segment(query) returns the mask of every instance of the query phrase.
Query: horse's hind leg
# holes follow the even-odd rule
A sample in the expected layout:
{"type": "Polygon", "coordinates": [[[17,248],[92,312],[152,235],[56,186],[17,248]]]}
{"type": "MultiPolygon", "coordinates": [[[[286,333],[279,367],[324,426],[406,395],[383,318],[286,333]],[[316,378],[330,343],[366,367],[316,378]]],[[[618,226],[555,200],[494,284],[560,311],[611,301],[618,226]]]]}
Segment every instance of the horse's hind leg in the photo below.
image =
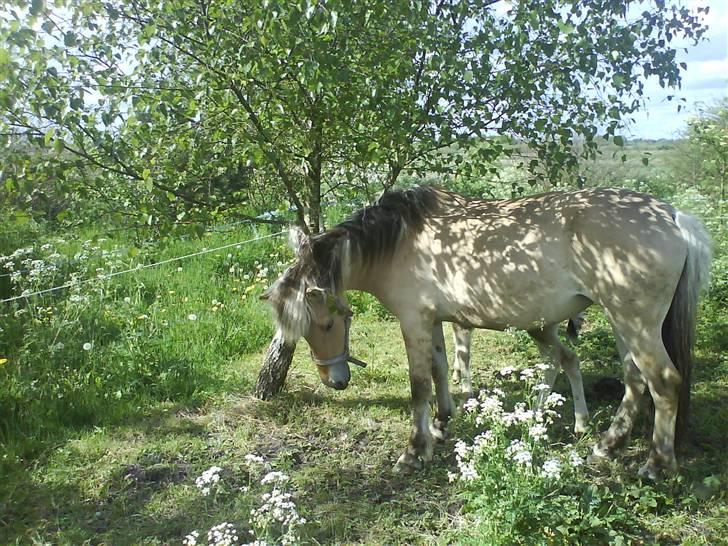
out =
{"type": "MultiPolygon", "coordinates": [[[[655,479],[659,477],[661,470],[673,472],[678,468],[674,451],[675,428],[681,379],[679,372],[673,364],[662,341],[661,322],[651,328],[646,328],[644,324],[634,324],[634,321],[625,320],[621,323],[614,323],[618,333],[632,357],[633,362],[646,382],[654,403],[655,415],[651,450],[647,462],[639,471],[639,475],[655,479]]],[[[619,428],[619,422],[615,428],[619,428]]]]}
{"type": "Polygon", "coordinates": [[[625,391],[620,405],[608,430],[602,436],[599,442],[594,446],[593,453],[594,457],[607,457],[612,455],[614,450],[627,444],[637,415],[645,395],[646,383],[641,373],[633,361],[631,353],[628,351],[617,330],[613,328],[619,353],[624,366],[624,375],[625,391]]]}
{"type": "Polygon", "coordinates": [[[453,329],[455,357],[453,363],[453,373],[452,377],[454,382],[459,384],[461,393],[467,398],[471,398],[473,394],[472,389],[470,365],[470,351],[472,330],[463,327],[453,323],[453,329]]]}
{"type": "Polygon", "coordinates": [[[433,327],[432,338],[432,377],[435,385],[435,389],[437,404],[437,412],[432,424],[431,431],[434,438],[439,441],[443,441],[446,437],[446,430],[447,424],[451,417],[453,412],[453,403],[449,392],[448,377],[448,365],[445,345],[442,324],[438,323],[433,327]]]}
{"type": "MultiPolygon", "coordinates": [[[[570,382],[574,403],[575,421],[574,434],[582,434],[586,431],[588,419],[588,410],[586,404],[581,373],[577,355],[563,344],[558,337],[558,323],[538,330],[533,330],[528,332],[537,344],[541,355],[550,361],[552,367],[545,373],[544,382],[552,389],[560,368],[563,368],[570,382]]],[[[539,406],[543,403],[548,393],[541,392],[539,402],[539,406]]]]}

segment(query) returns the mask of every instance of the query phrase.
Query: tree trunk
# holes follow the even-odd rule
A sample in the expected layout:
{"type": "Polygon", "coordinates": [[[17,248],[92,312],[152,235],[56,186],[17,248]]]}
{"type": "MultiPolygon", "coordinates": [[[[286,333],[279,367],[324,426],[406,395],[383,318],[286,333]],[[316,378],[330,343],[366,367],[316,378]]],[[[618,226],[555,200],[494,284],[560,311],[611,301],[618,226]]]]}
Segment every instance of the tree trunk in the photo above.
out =
{"type": "MultiPolygon", "coordinates": [[[[317,234],[323,226],[321,210],[321,184],[323,164],[323,121],[316,109],[318,104],[314,104],[311,113],[311,129],[309,137],[312,143],[312,148],[306,159],[307,164],[306,181],[309,196],[307,225],[301,226],[311,234],[317,234]]],[[[295,349],[295,344],[284,343],[280,332],[277,332],[269,347],[267,354],[260,371],[254,393],[257,398],[264,400],[270,399],[281,391],[285,382],[295,349]]],[[[299,222],[304,218],[303,210],[298,208],[299,222]]]]}
{"type": "Polygon", "coordinates": [[[277,332],[270,345],[258,377],[254,393],[256,397],[262,400],[268,400],[280,392],[283,388],[295,349],[295,344],[284,343],[281,333],[277,332]]]}

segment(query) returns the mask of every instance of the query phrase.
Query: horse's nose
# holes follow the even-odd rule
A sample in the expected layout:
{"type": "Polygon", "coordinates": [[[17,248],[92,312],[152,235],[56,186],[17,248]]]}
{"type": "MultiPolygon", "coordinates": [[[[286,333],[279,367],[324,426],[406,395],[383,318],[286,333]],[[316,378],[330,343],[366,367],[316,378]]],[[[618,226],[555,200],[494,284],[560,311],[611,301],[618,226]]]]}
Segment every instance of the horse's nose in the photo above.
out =
{"type": "Polygon", "coordinates": [[[340,381],[342,380],[333,382],[333,387],[338,390],[342,390],[346,389],[348,385],[348,381],[340,381]]]}

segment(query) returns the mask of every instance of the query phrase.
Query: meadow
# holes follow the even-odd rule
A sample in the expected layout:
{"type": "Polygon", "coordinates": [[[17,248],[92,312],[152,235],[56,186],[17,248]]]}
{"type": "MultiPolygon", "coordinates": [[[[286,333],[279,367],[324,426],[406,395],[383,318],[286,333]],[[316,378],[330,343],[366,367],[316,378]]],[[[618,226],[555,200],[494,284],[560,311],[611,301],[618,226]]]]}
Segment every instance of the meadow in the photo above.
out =
{"type": "Polygon", "coordinates": [[[592,427],[586,437],[574,438],[570,390],[564,376],[557,382],[550,415],[537,418],[531,413],[540,362],[536,348],[522,332],[475,332],[472,364],[479,400],[466,405],[451,425],[451,438],[436,448],[434,461],[420,473],[406,477],[391,471],[410,428],[409,385],[403,344],[397,323],[369,296],[353,293],[352,353],[371,364],[354,370],[350,388],[338,393],[321,385],[304,343],[299,344],[284,392],[269,402],[250,396],[273,331],[269,312],[257,296],[293,258],[278,228],[220,224],[200,237],[153,239],[138,233],[89,228],[60,232],[22,217],[8,218],[0,232],[0,300],[80,280],[82,284],[0,305],[0,544],[318,544],[347,543],[388,544],[720,544],[728,534],[728,427],[728,236],[715,202],[671,175],[672,149],[665,143],[649,145],[650,167],[637,158],[625,163],[609,159],[591,165],[586,177],[654,193],[703,219],[715,242],[713,284],[701,307],[694,375],[692,435],[680,451],[681,474],[654,484],[635,477],[648,446],[650,423],[644,411],[629,448],[612,462],[587,465],[584,459],[598,432],[606,428],[620,397],[604,387],[603,378],[621,378],[621,366],[608,325],[598,309],[591,309],[576,348],[582,364],[592,427]]]}

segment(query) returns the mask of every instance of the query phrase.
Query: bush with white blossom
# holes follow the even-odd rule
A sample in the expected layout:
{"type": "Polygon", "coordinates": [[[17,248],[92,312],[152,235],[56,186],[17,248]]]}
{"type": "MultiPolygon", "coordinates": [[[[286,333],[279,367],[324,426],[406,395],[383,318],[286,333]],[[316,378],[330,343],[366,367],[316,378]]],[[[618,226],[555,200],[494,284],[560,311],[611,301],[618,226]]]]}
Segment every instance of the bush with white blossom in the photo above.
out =
{"type": "MultiPolygon", "coordinates": [[[[250,477],[250,483],[261,489],[260,495],[251,507],[248,520],[244,525],[250,530],[239,531],[234,522],[225,522],[214,525],[207,533],[207,546],[224,546],[241,545],[245,546],[292,545],[300,542],[300,529],[307,521],[299,515],[293,494],[289,489],[290,477],[281,471],[272,470],[272,465],[263,457],[253,454],[248,454],[242,459],[250,477]],[[241,542],[240,536],[246,536],[247,542],[241,542]]],[[[222,469],[215,465],[206,470],[194,481],[202,496],[208,496],[222,488],[223,482],[221,478],[222,469]]],[[[205,543],[200,541],[201,531],[193,530],[182,540],[183,546],[197,546],[205,543]]],[[[238,489],[246,494],[251,490],[251,486],[245,486],[238,489]]]]}
{"type": "Polygon", "coordinates": [[[622,511],[618,514],[609,501],[611,493],[599,490],[585,476],[584,460],[581,454],[587,447],[563,442],[566,428],[558,423],[565,398],[539,381],[539,376],[549,368],[546,364],[520,370],[508,366],[497,374],[497,384],[464,403],[464,423],[470,439],[457,441],[454,448],[456,468],[448,474],[450,481],[460,483],[465,501],[465,518],[470,512],[476,524],[463,527],[477,529],[478,540],[497,544],[528,543],[536,537],[544,543],[566,543],[576,537],[587,543],[618,543],[622,538],[618,524],[630,516],[622,511]],[[514,394],[507,397],[505,390],[514,394]]]}

